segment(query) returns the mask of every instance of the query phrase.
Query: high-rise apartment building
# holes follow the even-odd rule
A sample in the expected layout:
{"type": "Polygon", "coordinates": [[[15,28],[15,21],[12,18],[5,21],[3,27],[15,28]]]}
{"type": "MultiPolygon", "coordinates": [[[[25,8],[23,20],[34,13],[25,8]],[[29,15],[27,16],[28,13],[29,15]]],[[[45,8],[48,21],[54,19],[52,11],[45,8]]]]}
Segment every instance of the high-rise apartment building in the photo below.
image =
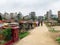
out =
{"type": "Polygon", "coordinates": [[[60,11],[58,11],[58,22],[60,22],[60,11]]]}
{"type": "Polygon", "coordinates": [[[51,20],[52,11],[50,10],[46,12],[48,13],[45,14],[45,16],[47,20],[51,20]]]}

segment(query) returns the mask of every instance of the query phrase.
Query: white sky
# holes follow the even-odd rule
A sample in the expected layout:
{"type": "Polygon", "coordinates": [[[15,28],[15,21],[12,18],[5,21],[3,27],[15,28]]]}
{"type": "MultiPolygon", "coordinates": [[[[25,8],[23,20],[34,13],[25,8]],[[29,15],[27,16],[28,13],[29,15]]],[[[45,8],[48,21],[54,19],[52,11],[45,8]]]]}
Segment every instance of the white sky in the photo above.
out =
{"type": "Polygon", "coordinates": [[[52,10],[53,12],[53,14],[57,14],[57,10],[58,12],[60,9],[60,0],[0,0],[0,12],[20,12],[18,11],[22,12],[23,15],[28,15],[30,13],[28,12],[35,11],[37,16],[42,15],[43,15],[47,12],[45,11],[52,10]]]}

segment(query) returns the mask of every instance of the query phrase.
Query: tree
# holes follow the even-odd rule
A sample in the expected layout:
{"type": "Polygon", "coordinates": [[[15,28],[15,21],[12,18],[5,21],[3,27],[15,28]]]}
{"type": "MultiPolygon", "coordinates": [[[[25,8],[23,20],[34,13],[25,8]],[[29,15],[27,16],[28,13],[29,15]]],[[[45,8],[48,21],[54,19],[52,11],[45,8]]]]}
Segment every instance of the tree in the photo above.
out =
{"type": "Polygon", "coordinates": [[[0,14],[0,20],[2,20],[2,16],[0,14]]]}
{"type": "Polygon", "coordinates": [[[36,20],[36,16],[35,12],[31,12],[30,15],[31,18],[34,22],[36,20]]]}
{"type": "Polygon", "coordinates": [[[20,11],[17,15],[17,19],[20,20],[22,19],[22,13],[20,11]]]}
{"type": "Polygon", "coordinates": [[[2,33],[4,36],[6,41],[11,40],[12,36],[11,38],[12,33],[11,32],[11,28],[6,28],[8,29],[4,29],[3,28],[2,33]]]}

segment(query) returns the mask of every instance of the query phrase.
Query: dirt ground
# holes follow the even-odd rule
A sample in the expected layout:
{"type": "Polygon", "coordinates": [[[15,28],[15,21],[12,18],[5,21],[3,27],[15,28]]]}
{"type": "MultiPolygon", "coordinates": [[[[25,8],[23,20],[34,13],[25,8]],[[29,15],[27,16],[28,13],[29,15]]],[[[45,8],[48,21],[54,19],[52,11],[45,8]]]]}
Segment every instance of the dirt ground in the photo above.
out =
{"type": "Polygon", "coordinates": [[[53,40],[53,38],[51,38],[50,31],[49,33],[47,26],[46,28],[45,24],[42,26],[36,27],[35,29],[31,30],[29,35],[21,40],[20,40],[13,45],[58,45],[56,41],[53,40]]]}

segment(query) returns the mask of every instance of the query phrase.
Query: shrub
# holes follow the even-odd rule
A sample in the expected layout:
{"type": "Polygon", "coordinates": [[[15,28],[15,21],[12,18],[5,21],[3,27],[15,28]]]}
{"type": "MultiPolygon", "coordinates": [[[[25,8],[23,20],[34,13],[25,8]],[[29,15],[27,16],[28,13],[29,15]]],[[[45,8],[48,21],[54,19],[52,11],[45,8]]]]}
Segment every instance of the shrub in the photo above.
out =
{"type": "Polygon", "coordinates": [[[4,36],[6,41],[10,40],[11,38],[11,33],[12,35],[11,31],[11,28],[6,28],[8,29],[4,29],[2,32],[4,36]]]}
{"type": "Polygon", "coordinates": [[[19,34],[19,38],[21,39],[25,37],[30,33],[28,32],[24,32],[19,34]]]}
{"type": "Polygon", "coordinates": [[[56,32],[57,31],[53,28],[52,28],[48,31],[52,32],[56,32]]]}
{"type": "Polygon", "coordinates": [[[56,40],[59,44],[60,42],[60,37],[57,37],[56,40]]]}
{"type": "Polygon", "coordinates": [[[3,40],[1,42],[0,40],[0,44],[2,45],[6,42],[3,40]]]}

